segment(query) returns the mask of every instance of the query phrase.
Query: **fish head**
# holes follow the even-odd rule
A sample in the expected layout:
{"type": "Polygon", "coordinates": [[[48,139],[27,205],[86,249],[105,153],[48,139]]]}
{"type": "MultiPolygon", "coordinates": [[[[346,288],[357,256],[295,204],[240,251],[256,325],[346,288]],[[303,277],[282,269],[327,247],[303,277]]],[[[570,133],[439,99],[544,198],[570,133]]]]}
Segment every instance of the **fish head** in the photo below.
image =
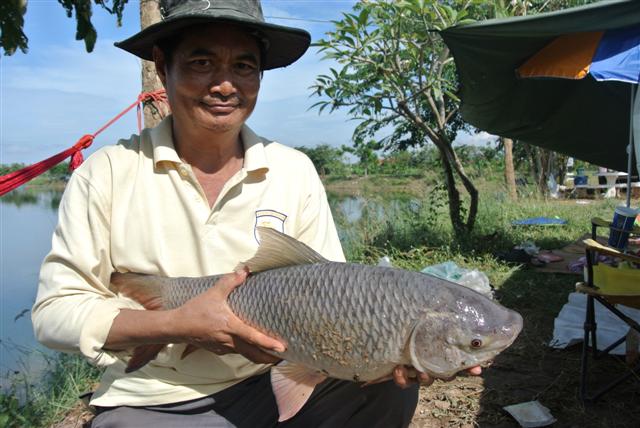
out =
{"type": "Polygon", "coordinates": [[[439,378],[448,378],[460,371],[490,361],[499,353],[512,344],[522,329],[523,320],[520,314],[486,298],[481,298],[459,301],[456,311],[438,312],[423,315],[414,327],[409,342],[409,353],[413,367],[420,371],[439,378]]]}

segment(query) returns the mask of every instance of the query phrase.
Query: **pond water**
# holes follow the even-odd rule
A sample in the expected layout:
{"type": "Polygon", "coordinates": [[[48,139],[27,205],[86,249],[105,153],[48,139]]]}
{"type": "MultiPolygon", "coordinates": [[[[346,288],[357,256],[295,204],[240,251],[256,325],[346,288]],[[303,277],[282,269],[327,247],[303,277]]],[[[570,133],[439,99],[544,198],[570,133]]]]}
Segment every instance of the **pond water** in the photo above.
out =
{"type": "MultiPolygon", "coordinates": [[[[51,245],[51,237],[57,221],[57,209],[62,192],[30,189],[28,191],[16,190],[0,198],[0,389],[9,386],[12,378],[24,376],[35,378],[44,367],[48,350],[37,343],[33,335],[30,311],[37,291],[39,268],[51,245]]],[[[396,194],[391,198],[370,198],[329,194],[329,201],[333,211],[341,240],[345,249],[360,238],[357,233],[359,225],[372,223],[396,216],[399,211],[419,212],[420,204],[409,197],[396,194]]]]}
{"type": "Polygon", "coordinates": [[[47,350],[37,343],[33,335],[30,310],[35,298],[37,290],[39,267],[50,248],[52,234],[57,221],[57,207],[61,196],[61,192],[49,191],[35,192],[31,190],[27,192],[15,191],[0,198],[0,388],[5,388],[11,383],[11,378],[25,376],[35,378],[43,367],[47,350]]]}

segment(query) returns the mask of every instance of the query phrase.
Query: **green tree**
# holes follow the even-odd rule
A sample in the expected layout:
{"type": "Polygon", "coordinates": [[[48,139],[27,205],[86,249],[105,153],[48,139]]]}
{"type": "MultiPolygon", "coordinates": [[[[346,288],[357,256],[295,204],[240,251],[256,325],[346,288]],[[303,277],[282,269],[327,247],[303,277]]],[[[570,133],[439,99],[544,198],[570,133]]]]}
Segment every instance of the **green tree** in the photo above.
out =
{"type": "Polygon", "coordinates": [[[61,180],[65,181],[68,180],[70,174],[69,167],[69,162],[61,162],[53,167],[44,174],[52,180],[61,180]]]}
{"type": "MultiPolygon", "coordinates": [[[[12,55],[18,49],[24,53],[28,51],[28,36],[23,32],[24,22],[24,15],[27,9],[27,0],[1,0],[0,5],[0,46],[4,51],[5,55],[12,55]]],[[[58,0],[70,19],[75,13],[76,23],[76,40],[84,41],[87,52],[92,52],[97,38],[97,32],[91,21],[92,15],[92,0],[58,0]]],[[[99,6],[116,16],[117,26],[121,25],[124,8],[129,0],[93,0],[94,4],[99,6]]]]}
{"type": "Polygon", "coordinates": [[[401,151],[396,151],[386,156],[380,160],[380,165],[378,171],[383,174],[388,174],[398,176],[415,174],[415,167],[413,154],[406,150],[401,151]]]}
{"type": "MultiPolygon", "coordinates": [[[[345,13],[340,21],[335,21],[335,29],[316,44],[328,59],[335,60],[340,66],[339,70],[332,68],[331,74],[318,76],[313,87],[315,94],[325,98],[313,105],[321,111],[327,107],[332,111],[339,108],[348,108],[350,115],[360,122],[355,132],[354,141],[364,140],[386,127],[391,127],[396,130],[385,142],[385,148],[399,147],[409,141],[419,144],[433,143],[439,151],[448,197],[450,218],[455,232],[459,237],[473,228],[478,208],[478,191],[466,172],[452,145],[457,131],[464,125],[458,115],[457,81],[453,60],[448,49],[439,36],[437,30],[465,22],[476,3],[462,0],[439,1],[409,0],[396,1],[372,0],[356,4],[352,13],[345,13]],[[464,207],[458,184],[462,184],[469,197],[468,208],[464,207]]],[[[479,6],[474,13],[484,13],[484,6],[479,6]]]]}
{"type": "Polygon", "coordinates": [[[338,174],[342,172],[346,169],[342,160],[343,152],[341,149],[333,147],[327,144],[321,144],[313,148],[305,147],[296,147],[296,149],[306,154],[310,158],[319,174],[323,176],[330,174],[338,174]]]}
{"type": "Polygon", "coordinates": [[[342,151],[355,155],[359,161],[359,165],[362,169],[365,178],[370,173],[374,172],[378,164],[378,157],[376,152],[382,148],[381,143],[374,140],[365,141],[361,139],[357,139],[354,143],[354,147],[342,146],[342,151]]]}

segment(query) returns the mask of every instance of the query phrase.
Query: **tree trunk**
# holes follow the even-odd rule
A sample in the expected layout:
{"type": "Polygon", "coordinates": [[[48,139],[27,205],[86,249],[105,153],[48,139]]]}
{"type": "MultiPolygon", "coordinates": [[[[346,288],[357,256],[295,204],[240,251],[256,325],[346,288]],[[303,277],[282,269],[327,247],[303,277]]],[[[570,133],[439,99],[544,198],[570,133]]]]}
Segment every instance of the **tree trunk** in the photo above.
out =
{"type": "MultiPolygon", "coordinates": [[[[159,0],[140,0],[140,14],[141,28],[143,29],[161,20],[159,0]]],[[[162,88],[162,85],[156,73],[154,63],[150,61],[142,60],[142,92],[151,92],[162,88]]],[[[150,128],[156,126],[168,112],[167,106],[163,104],[159,105],[148,102],[144,104],[144,128],[150,128]]]]}
{"type": "Polygon", "coordinates": [[[453,168],[449,159],[445,152],[441,148],[440,146],[437,146],[440,151],[443,168],[446,181],[445,182],[447,190],[449,202],[449,209],[450,217],[454,233],[457,237],[461,237],[465,232],[465,226],[461,216],[461,201],[460,194],[456,186],[456,182],[453,168]]]}
{"type": "Polygon", "coordinates": [[[449,208],[450,216],[455,235],[459,238],[461,238],[473,230],[478,209],[479,195],[477,189],[467,175],[451,144],[445,140],[436,141],[432,140],[440,152],[446,180],[445,182],[447,189],[449,200],[449,208]],[[470,198],[469,208],[467,213],[466,222],[463,218],[463,213],[461,196],[456,186],[456,175],[459,177],[470,198]]]}
{"type": "Polygon", "coordinates": [[[545,196],[545,186],[543,186],[544,180],[544,168],[545,160],[543,159],[544,153],[543,149],[536,147],[526,143],[523,143],[530,160],[530,175],[534,182],[541,196],[545,196]]]}
{"type": "MultiPolygon", "coordinates": [[[[421,117],[410,110],[405,103],[400,103],[399,107],[413,123],[413,124],[422,129],[437,148],[441,156],[447,187],[450,216],[455,235],[460,238],[472,231],[474,227],[478,209],[479,197],[478,191],[471,180],[466,173],[451,143],[446,136],[446,131],[443,126],[438,133],[432,131],[426,124],[421,117]],[[463,220],[462,203],[459,191],[456,186],[456,179],[455,174],[459,177],[465,189],[468,193],[470,197],[470,202],[466,222],[463,220]]],[[[444,124],[446,120],[440,121],[444,124]]]]}
{"type": "MultiPolygon", "coordinates": [[[[477,189],[466,173],[462,164],[450,142],[446,141],[442,146],[443,153],[444,153],[454,171],[460,179],[470,198],[469,207],[464,228],[457,232],[466,233],[473,231],[477,214],[479,198],[479,194],[477,189]]],[[[462,214],[460,202],[458,202],[460,211],[458,215],[462,218],[462,214]]]]}
{"type": "Polygon", "coordinates": [[[502,140],[504,148],[504,169],[505,179],[508,191],[509,197],[513,200],[517,200],[517,195],[515,179],[515,173],[513,161],[513,140],[509,138],[504,138],[503,136],[502,140]]]}

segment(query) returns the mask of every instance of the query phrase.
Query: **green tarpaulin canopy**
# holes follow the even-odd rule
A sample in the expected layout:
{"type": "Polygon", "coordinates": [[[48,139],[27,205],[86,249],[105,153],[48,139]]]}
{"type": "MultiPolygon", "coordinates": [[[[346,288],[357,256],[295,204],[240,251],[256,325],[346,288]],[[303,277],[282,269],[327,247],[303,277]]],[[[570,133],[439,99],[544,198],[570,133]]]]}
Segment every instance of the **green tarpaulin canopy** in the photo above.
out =
{"type": "MultiPolygon", "coordinates": [[[[640,24],[640,1],[605,1],[581,7],[531,16],[492,20],[446,29],[440,33],[453,54],[461,83],[461,113],[464,119],[476,127],[493,134],[516,139],[578,158],[601,166],[627,172],[627,147],[629,143],[632,84],[620,82],[598,82],[589,75],[581,80],[517,78],[515,70],[533,55],[560,35],[580,32],[603,31],[627,27],[640,24]]],[[[635,145],[640,147],[640,135],[635,145]]],[[[640,106],[636,112],[640,120],[640,106]]],[[[640,133],[640,126],[636,126],[636,133],[640,133]]]]}

